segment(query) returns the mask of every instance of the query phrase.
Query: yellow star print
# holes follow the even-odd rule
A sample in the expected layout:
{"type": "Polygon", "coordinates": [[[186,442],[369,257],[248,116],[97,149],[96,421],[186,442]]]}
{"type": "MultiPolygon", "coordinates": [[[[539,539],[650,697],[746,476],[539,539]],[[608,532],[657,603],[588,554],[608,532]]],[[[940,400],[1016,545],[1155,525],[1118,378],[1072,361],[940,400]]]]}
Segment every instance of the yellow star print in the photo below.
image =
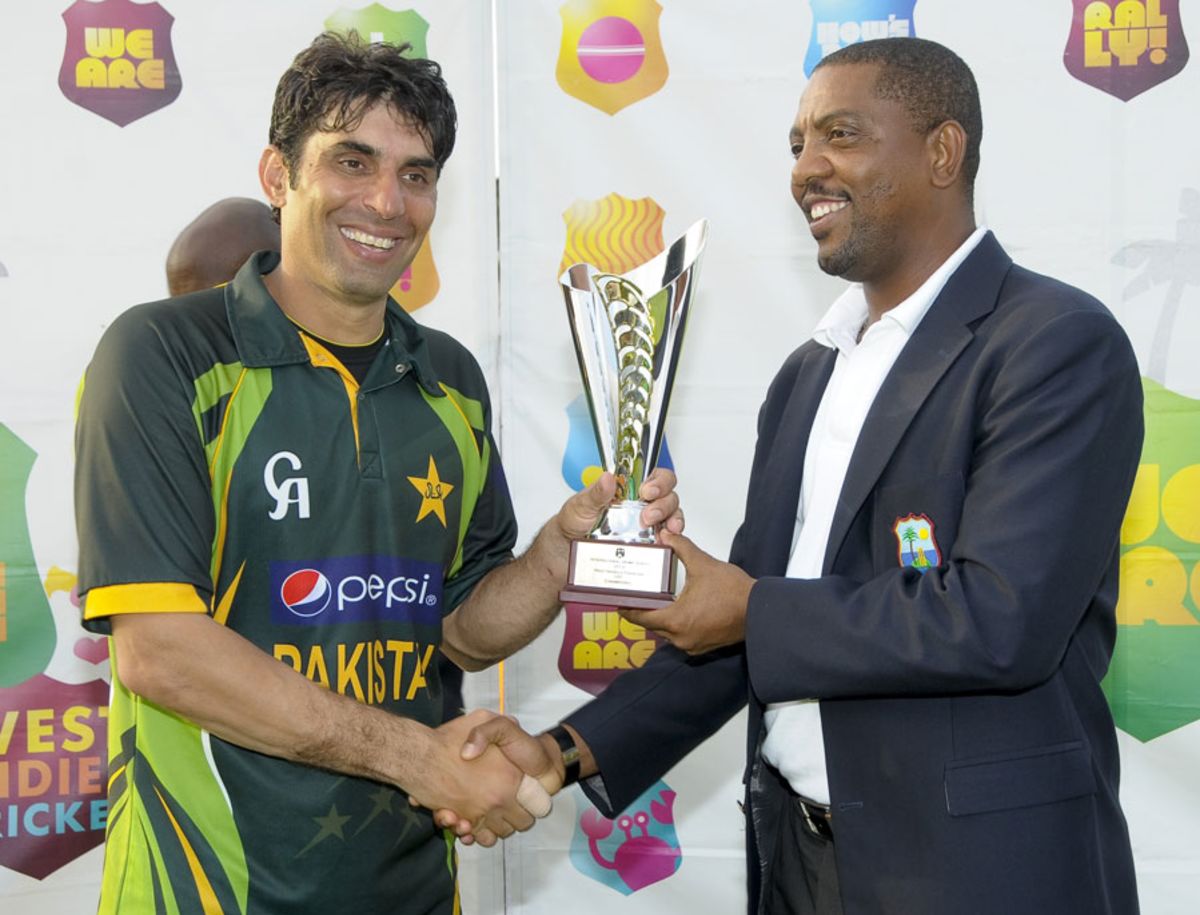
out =
{"type": "Polygon", "coordinates": [[[433,457],[430,455],[427,475],[425,478],[414,476],[408,476],[408,480],[418,491],[422,497],[422,503],[416,519],[417,523],[431,513],[437,516],[445,529],[447,525],[444,500],[454,489],[454,485],[441,480],[433,457]]]}

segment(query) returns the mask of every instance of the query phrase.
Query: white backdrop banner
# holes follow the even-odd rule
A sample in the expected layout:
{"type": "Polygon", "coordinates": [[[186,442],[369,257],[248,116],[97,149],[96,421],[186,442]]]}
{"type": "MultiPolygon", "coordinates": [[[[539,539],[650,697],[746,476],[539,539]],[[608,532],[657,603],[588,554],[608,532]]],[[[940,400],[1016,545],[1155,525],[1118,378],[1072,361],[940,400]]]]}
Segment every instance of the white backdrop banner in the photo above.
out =
{"type": "MultiPolygon", "coordinates": [[[[863,38],[914,35],[946,43],[972,66],[980,86],[986,123],[976,213],[1021,264],[1079,286],[1108,303],[1134,341],[1147,391],[1147,442],[1124,531],[1119,646],[1106,686],[1120,730],[1125,800],[1147,915],[1192,913],[1200,886],[1200,475],[1200,135],[1194,115],[1200,75],[1188,62],[1187,37],[1200,35],[1195,5],[1170,1],[1013,0],[1001,6],[938,0],[567,0],[431,0],[365,5],[357,0],[24,1],[8,5],[0,42],[6,125],[0,145],[0,325],[6,358],[0,361],[0,911],[60,914],[92,910],[97,897],[104,819],[107,646],[78,627],[71,489],[74,393],[100,332],[129,305],[165,296],[164,257],[178,231],[208,205],[227,196],[261,197],[255,177],[276,81],[294,54],[323,28],[356,28],[374,40],[405,41],[442,64],[460,110],[459,142],[440,183],[439,213],[427,245],[395,292],[419,320],[452,332],[473,350],[489,377],[500,420],[500,445],[526,543],[564,498],[593,479],[597,458],[557,280],[564,266],[581,259],[617,271],[651,257],[703,215],[712,225],[667,426],[667,452],[679,474],[692,538],[717,556],[726,552],[743,508],[758,406],[775,371],[843,286],[816,269],[814,244],[789,192],[788,128],[813,65],[828,51],[863,38]]],[[[744,716],[739,716],[612,823],[600,819],[577,788],[558,798],[552,818],[500,848],[463,853],[464,906],[468,912],[737,912],[744,906],[743,823],[739,808],[744,716]]],[[[571,606],[540,639],[497,672],[468,677],[468,701],[517,714],[529,730],[548,726],[654,652],[654,638],[605,611],[571,606]]]]}

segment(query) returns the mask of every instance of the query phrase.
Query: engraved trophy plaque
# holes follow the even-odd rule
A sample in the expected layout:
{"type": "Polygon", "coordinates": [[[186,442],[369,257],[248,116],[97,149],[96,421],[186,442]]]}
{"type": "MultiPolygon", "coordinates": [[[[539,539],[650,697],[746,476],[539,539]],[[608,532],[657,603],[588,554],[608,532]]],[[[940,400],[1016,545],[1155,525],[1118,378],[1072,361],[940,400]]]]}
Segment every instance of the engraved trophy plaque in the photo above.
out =
{"type": "Polygon", "coordinates": [[[707,240],[708,222],[701,219],[656,257],[624,274],[608,274],[584,262],[572,266],[560,277],[586,396],[600,453],[602,469],[616,475],[618,486],[613,503],[587,538],[572,543],[567,585],[559,594],[562,601],[648,609],[661,608],[673,600],[676,562],[672,549],[655,542],[655,532],[639,524],[644,503],[637,498],[640,486],[657,464],[662,446],[665,419],[695,287],[699,261],[707,240]]]}

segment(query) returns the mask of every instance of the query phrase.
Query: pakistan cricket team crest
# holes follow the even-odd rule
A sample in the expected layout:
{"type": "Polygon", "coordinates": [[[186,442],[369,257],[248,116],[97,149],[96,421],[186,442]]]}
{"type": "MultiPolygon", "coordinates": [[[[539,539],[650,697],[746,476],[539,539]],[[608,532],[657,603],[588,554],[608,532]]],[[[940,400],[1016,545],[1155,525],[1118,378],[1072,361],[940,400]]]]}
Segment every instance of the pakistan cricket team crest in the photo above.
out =
{"type": "Polygon", "coordinates": [[[443,528],[447,527],[447,518],[445,508],[445,500],[456,487],[452,484],[441,479],[434,459],[431,454],[428,459],[428,469],[425,477],[409,475],[408,480],[421,496],[421,504],[416,519],[418,523],[431,514],[439,520],[443,528]]]}
{"type": "Polygon", "coordinates": [[[564,92],[610,115],[659,91],[668,79],[668,67],[658,29],[662,7],[654,0],[570,0],[560,8],[563,30],[555,78],[564,92]]]}
{"type": "Polygon", "coordinates": [[[1127,101],[1178,74],[1189,60],[1189,50],[1181,25],[1179,0],[1125,0],[1109,2],[1102,0],[1072,0],[1074,11],[1063,59],[1065,67],[1072,76],[1123,101],[1127,101]]]}
{"type": "Polygon", "coordinates": [[[61,14],[66,27],[66,44],[59,76],[60,89],[68,100],[123,127],[173,102],[181,92],[181,79],[171,41],[171,33],[174,17],[158,3],[135,3],[130,0],[79,0],[61,14]]]}
{"type": "Polygon", "coordinates": [[[941,561],[940,550],[936,541],[933,522],[925,514],[910,514],[895,520],[893,527],[893,532],[896,538],[899,563],[901,567],[912,567],[923,573],[939,565],[941,561]]]}

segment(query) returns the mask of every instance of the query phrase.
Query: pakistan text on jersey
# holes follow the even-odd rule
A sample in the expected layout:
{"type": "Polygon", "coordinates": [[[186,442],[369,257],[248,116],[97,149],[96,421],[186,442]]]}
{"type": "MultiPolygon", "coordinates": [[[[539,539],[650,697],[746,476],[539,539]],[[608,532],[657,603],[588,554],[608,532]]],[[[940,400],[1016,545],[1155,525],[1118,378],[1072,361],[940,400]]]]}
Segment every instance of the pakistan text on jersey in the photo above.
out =
{"type": "Polygon", "coordinates": [[[437,645],[404,640],[387,639],[328,645],[303,646],[287,643],[275,643],[273,653],[275,658],[288,664],[295,670],[314,682],[370,705],[379,705],[389,702],[412,701],[422,689],[428,691],[426,675],[437,645]]]}

